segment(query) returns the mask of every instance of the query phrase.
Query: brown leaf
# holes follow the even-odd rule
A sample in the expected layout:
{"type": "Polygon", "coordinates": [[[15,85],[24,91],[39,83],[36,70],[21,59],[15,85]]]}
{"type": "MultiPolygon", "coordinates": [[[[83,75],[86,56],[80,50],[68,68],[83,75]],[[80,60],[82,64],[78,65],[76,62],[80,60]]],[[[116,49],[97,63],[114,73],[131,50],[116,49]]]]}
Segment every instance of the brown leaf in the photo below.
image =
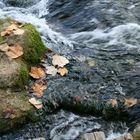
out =
{"type": "Polygon", "coordinates": [[[14,31],[13,30],[14,35],[20,35],[24,34],[24,30],[22,29],[18,29],[14,31]]]}
{"type": "Polygon", "coordinates": [[[46,73],[51,75],[54,76],[57,74],[57,69],[53,66],[49,66],[45,68],[47,69],[46,72],[46,73]]]}
{"type": "Polygon", "coordinates": [[[13,58],[17,58],[23,55],[23,49],[19,44],[15,44],[14,46],[9,47],[8,51],[6,51],[6,55],[9,56],[9,57],[15,59],[13,58]]]}
{"type": "Polygon", "coordinates": [[[31,67],[31,72],[29,73],[31,77],[33,77],[35,79],[39,79],[45,77],[45,73],[43,69],[41,68],[35,67],[31,67]]]}
{"type": "Polygon", "coordinates": [[[53,51],[53,49],[51,48],[47,48],[47,51],[50,53],[54,52],[53,51]]]}
{"type": "Polygon", "coordinates": [[[67,73],[68,75],[68,71],[64,66],[63,68],[59,68],[57,72],[62,76],[66,75],[67,73]]]}
{"type": "Polygon", "coordinates": [[[69,60],[62,56],[56,55],[53,56],[52,64],[55,66],[63,67],[64,66],[69,63],[69,60]]]}
{"type": "Polygon", "coordinates": [[[34,98],[30,98],[29,101],[30,103],[38,109],[41,109],[43,107],[42,102],[38,100],[33,97],[34,98]]]}
{"type": "Polygon", "coordinates": [[[9,46],[7,43],[2,43],[4,44],[0,44],[0,51],[6,52],[7,50],[8,52],[9,46]]]}
{"type": "Polygon", "coordinates": [[[81,102],[81,97],[77,95],[74,97],[75,102],[78,104],[81,102]]]}
{"type": "Polygon", "coordinates": [[[132,98],[128,99],[125,98],[124,101],[125,99],[125,103],[123,103],[129,107],[133,106],[133,105],[137,104],[137,99],[132,98]]]}
{"type": "Polygon", "coordinates": [[[10,118],[10,119],[14,119],[16,116],[16,111],[15,110],[10,108],[5,108],[7,109],[3,111],[3,115],[5,119],[10,118]]]}
{"type": "Polygon", "coordinates": [[[33,84],[32,88],[34,92],[33,94],[39,97],[43,96],[43,92],[47,87],[47,86],[42,84],[34,83],[34,86],[33,84]]]}

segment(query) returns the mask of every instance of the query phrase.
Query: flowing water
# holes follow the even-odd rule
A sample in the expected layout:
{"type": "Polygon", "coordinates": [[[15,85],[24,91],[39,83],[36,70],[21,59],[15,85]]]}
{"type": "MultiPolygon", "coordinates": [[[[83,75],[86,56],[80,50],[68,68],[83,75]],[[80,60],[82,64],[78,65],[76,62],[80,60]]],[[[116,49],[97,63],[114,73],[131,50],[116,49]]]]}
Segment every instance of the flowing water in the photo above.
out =
{"type": "MultiPolygon", "coordinates": [[[[74,86],[70,81],[77,75],[71,75],[67,78],[53,80],[48,83],[49,87],[48,91],[58,92],[57,90],[64,88],[64,94],[68,91],[75,93],[78,92],[85,95],[92,94],[93,91],[100,94],[105,98],[109,98],[113,93],[113,96],[123,95],[139,97],[139,87],[140,83],[139,79],[140,73],[139,69],[140,65],[139,61],[140,59],[140,19],[139,15],[140,9],[140,4],[139,0],[85,0],[0,0],[0,18],[11,17],[23,22],[29,22],[36,26],[41,35],[46,46],[54,49],[56,53],[64,55],[71,59],[78,61],[79,63],[74,64],[73,69],[80,68],[76,65],[94,60],[98,61],[98,73],[93,74],[94,70],[91,74],[86,68],[88,72],[82,76],[88,78],[88,83],[81,81],[76,81],[74,86]],[[128,64],[134,61],[135,65],[132,67],[128,64]],[[106,82],[106,78],[110,80],[106,82]],[[65,82],[68,82],[66,87],[65,82]]],[[[20,140],[39,137],[44,137],[48,140],[75,140],[82,134],[97,130],[103,130],[108,138],[108,140],[112,140],[115,136],[126,132],[128,128],[125,123],[119,122],[108,122],[99,117],[98,118],[91,116],[81,116],[62,110],[55,113],[42,116],[42,121],[34,124],[28,124],[19,130],[15,132],[2,136],[0,139],[5,140],[20,140]]]]}

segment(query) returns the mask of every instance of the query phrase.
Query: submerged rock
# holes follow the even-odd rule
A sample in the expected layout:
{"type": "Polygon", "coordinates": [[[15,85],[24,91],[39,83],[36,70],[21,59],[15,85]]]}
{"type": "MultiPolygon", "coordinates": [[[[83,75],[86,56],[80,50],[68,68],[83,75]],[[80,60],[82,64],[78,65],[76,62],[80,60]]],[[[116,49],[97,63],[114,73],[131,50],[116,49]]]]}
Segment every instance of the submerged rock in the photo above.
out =
{"type": "Polygon", "coordinates": [[[19,23],[12,19],[8,18],[6,19],[0,19],[0,32],[4,31],[9,26],[14,23],[21,25],[20,29],[24,30],[24,33],[19,35],[13,34],[2,36],[1,34],[0,39],[0,44],[7,43],[9,46],[13,44],[20,44],[20,45],[23,49],[23,55],[17,58],[12,58],[8,57],[4,51],[0,51],[0,100],[1,104],[0,109],[0,133],[4,133],[15,129],[21,125],[28,121],[34,121],[38,118],[36,116],[34,117],[35,110],[32,106],[28,101],[29,99],[27,96],[26,92],[25,87],[28,83],[29,77],[29,68],[30,68],[32,64],[37,64],[42,56],[45,54],[46,49],[43,43],[39,34],[33,25],[25,23],[26,24],[19,23]]]}

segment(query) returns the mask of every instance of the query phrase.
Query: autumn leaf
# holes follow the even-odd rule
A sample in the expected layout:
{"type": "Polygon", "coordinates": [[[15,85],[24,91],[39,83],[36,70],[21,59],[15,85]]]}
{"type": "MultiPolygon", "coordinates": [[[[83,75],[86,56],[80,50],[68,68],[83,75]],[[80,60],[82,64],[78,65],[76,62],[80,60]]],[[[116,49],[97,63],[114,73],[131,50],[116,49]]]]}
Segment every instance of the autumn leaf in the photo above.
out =
{"type": "Polygon", "coordinates": [[[32,88],[34,92],[33,94],[39,97],[41,97],[43,95],[43,91],[47,88],[47,86],[43,84],[34,83],[34,86],[33,84],[32,88]]]}
{"type": "Polygon", "coordinates": [[[52,64],[55,66],[63,67],[64,66],[69,63],[69,60],[62,56],[56,55],[53,56],[52,64]]]}
{"type": "Polygon", "coordinates": [[[8,44],[6,43],[2,43],[4,44],[0,44],[0,51],[3,51],[4,52],[8,51],[9,47],[10,48],[8,44]]]}
{"type": "Polygon", "coordinates": [[[50,66],[46,67],[46,73],[51,75],[54,76],[57,74],[57,69],[53,66],[50,66]]]}
{"type": "Polygon", "coordinates": [[[133,105],[137,104],[137,99],[132,98],[128,99],[125,98],[124,101],[125,99],[125,103],[123,103],[129,107],[133,106],[133,105]]]}
{"type": "Polygon", "coordinates": [[[30,98],[29,101],[30,103],[38,109],[41,109],[43,107],[42,102],[38,100],[33,97],[34,98],[30,98]]]}
{"type": "Polygon", "coordinates": [[[115,99],[111,99],[110,102],[113,107],[118,106],[117,100],[115,99]]]}
{"type": "Polygon", "coordinates": [[[14,46],[9,47],[8,51],[6,51],[6,55],[9,56],[9,57],[15,59],[13,58],[17,58],[23,55],[23,49],[19,44],[15,44],[14,46]]]}
{"type": "Polygon", "coordinates": [[[15,110],[10,108],[6,108],[3,112],[3,116],[6,120],[7,118],[14,119],[16,116],[16,111],[15,110]]]}
{"type": "Polygon", "coordinates": [[[81,97],[77,95],[74,97],[75,102],[78,104],[81,102],[81,97]]]}
{"type": "Polygon", "coordinates": [[[15,23],[12,24],[6,28],[7,31],[11,31],[16,30],[18,29],[18,25],[15,23]]]}
{"type": "Polygon", "coordinates": [[[63,68],[59,68],[57,72],[62,76],[66,75],[67,73],[68,75],[68,71],[64,66],[63,68]]]}
{"type": "Polygon", "coordinates": [[[31,77],[33,77],[35,79],[39,79],[45,77],[45,73],[43,69],[39,67],[40,68],[36,67],[31,67],[31,72],[29,73],[31,77]]]}
{"type": "Polygon", "coordinates": [[[3,31],[0,33],[2,37],[4,36],[8,36],[13,33],[11,32],[13,31],[6,30],[7,31],[3,31]]]}
{"type": "Polygon", "coordinates": [[[14,31],[13,30],[14,35],[20,35],[24,34],[24,30],[22,29],[18,29],[14,31]]]}

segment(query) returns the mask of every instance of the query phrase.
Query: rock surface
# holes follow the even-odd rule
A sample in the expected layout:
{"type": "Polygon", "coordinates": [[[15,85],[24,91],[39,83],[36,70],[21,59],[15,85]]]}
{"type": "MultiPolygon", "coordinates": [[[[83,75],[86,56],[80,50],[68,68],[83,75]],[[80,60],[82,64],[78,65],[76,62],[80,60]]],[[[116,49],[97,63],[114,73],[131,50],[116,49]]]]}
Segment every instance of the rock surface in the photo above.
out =
{"type": "Polygon", "coordinates": [[[99,132],[89,133],[84,134],[80,139],[81,140],[105,140],[106,139],[105,136],[104,132],[100,131],[99,132]]]}

